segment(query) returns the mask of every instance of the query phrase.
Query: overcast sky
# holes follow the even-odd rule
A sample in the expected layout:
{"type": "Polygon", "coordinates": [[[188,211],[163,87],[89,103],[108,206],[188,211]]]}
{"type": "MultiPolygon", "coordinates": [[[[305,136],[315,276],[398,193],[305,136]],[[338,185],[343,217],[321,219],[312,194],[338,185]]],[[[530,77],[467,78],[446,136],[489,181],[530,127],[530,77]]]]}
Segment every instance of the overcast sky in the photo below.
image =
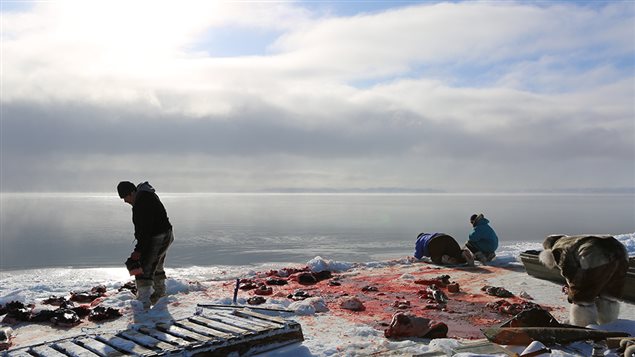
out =
{"type": "Polygon", "coordinates": [[[77,1],[9,2],[2,0],[1,111],[1,191],[113,191],[119,180],[148,181],[162,191],[222,192],[297,189],[403,188],[469,192],[635,187],[635,1],[470,1],[464,2],[364,1],[241,1],[77,1]]]}

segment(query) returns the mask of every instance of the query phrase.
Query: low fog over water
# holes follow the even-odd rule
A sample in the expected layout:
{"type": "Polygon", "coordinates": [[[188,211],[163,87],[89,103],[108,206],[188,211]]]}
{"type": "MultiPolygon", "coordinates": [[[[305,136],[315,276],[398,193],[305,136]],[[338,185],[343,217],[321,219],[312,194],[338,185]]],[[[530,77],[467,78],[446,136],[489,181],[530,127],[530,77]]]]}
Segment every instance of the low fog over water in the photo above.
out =
{"type": "MultiPolygon", "coordinates": [[[[176,239],[168,257],[168,266],[244,265],[271,262],[304,262],[318,255],[345,261],[365,261],[411,254],[417,234],[424,231],[449,233],[462,243],[470,232],[469,215],[482,211],[497,232],[503,245],[512,242],[541,242],[545,235],[556,233],[599,233],[618,234],[634,232],[635,200],[633,195],[527,195],[397,194],[165,194],[159,193],[174,227],[176,239]]],[[[6,194],[1,195],[1,227],[0,266],[3,270],[42,267],[121,266],[134,247],[130,207],[115,195],[105,194],[6,194]]]]}

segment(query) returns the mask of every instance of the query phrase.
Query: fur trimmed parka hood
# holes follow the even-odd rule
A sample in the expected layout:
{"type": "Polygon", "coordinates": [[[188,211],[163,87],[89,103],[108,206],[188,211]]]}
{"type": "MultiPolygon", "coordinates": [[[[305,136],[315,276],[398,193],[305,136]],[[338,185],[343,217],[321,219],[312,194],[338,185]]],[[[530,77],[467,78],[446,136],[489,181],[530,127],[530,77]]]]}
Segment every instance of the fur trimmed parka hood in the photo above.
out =
{"type": "Polygon", "coordinates": [[[609,263],[617,259],[627,259],[628,255],[624,246],[609,235],[576,235],[572,236],[560,235],[551,235],[546,237],[543,243],[544,250],[540,253],[539,258],[544,265],[550,268],[554,268],[557,266],[562,270],[572,269],[576,268],[583,269],[589,269],[609,263]]]}

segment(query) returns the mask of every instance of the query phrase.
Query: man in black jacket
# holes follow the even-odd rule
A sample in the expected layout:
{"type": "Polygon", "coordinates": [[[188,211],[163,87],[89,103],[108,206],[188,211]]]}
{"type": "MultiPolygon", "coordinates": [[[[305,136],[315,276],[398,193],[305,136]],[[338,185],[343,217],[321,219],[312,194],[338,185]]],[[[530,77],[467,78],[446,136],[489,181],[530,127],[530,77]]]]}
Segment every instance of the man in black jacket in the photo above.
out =
{"type": "Polygon", "coordinates": [[[124,201],[132,206],[132,218],[135,230],[134,236],[137,242],[133,252],[128,260],[127,266],[137,268],[130,271],[131,275],[135,275],[135,279],[137,287],[137,298],[146,310],[157,302],[159,298],[166,295],[164,263],[167,251],[174,239],[172,228],[165,209],[154,189],[147,181],[136,186],[128,181],[122,181],[117,185],[118,194],[124,201]]]}

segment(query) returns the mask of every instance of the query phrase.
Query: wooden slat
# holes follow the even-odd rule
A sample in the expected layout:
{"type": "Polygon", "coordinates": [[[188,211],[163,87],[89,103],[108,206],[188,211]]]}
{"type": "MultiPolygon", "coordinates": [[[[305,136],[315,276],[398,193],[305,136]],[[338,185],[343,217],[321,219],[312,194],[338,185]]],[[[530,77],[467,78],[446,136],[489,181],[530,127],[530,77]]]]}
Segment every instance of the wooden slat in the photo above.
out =
{"type": "Polygon", "coordinates": [[[217,314],[218,315],[242,322],[244,323],[256,325],[266,329],[277,329],[283,327],[279,324],[271,323],[272,322],[262,320],[248,315],[239,315],[237,311],[232,312],[225,312],[217,314]]]}
{"type": "Polygon", "coordinates": [[[96,339],[117,349],[122,350],[129,354],[134,354],[144,356],[153,356],[157,354],[156,352],[142,346],[132,341],[122,338],[111,333],[96,336],[96,339]]]}
{"type": "Polygon", "coordinates": [[[302,328],[297,322],[284,320],[245,309],[240,311],[230,310],[210,312],[204,315],[185,318],[177,321],[155,324],[154,328],[142,327],[126,330],[116,333],[106,333],[94,336],[86,335],[47,343],[0,354],[3,357],[121,357],[131,355],[146,357],[155,356],[180,356],[184,355],[197,356],[223,356],[233,354],[241,355],[250,351],[263,350],[263,346],[278,346],[303,341],[302,328]]]}
{"type": "Polygon", "coordinates": [[[199,307],[210,309],[234,310],[239,309],[246,309],[262,311],[269,311],[276,312],[293,313],[294,315],[295,311],[294,310],[275,308],[262,307],[250,305],[235,305],[213,304],[202,304],[200,303],[196,305],[199,307]]]}
{"type": "Polygon", "coordinates": [[[189,340],[202,343],[206,342],[209,338],[205,336],[179,327],[172,324],[160,323],[156,325],[158,329],[165,331],[173,335],[189,340]]]}
{"type": "Polygon", "coordinates": [[[58,351],[52,348],[47,345],[41,345],[39,346],[35,346],[31,348],[30,352],[38,356],[43,357],[67,357],[68,355],[58,351]]]}
{"type": "Polygon", "coordinates": [[[248,309],[243,309],[241,310],[235,310],[235,313],[241,315],[246,315],[255,317],[260,319],[269,321],[283,326],[288,322],[283,319],[279,317],[275,316],[271,316],[248,309]]]}
{"type": "Polygon", "coordinates": [[[253,332],[246,329],[240,328],[210,319],[203,316],[195,316],[188,319],[191,321],[202,324],[211,328],[216,329],[229,333],[241,335],[247,334],[251,334],[253,332]]]}
{"type": "Polygon", "coordinates": [[[28,352],[28,348],[23,348],[25,349],[14,350],[6,351],[4,354],[4,356],[9,357],[33,357],[33,355],[29,353],[28,352]]]}
{"type": "Polygon", "coordinates": [[[138,331],[144,334],[148,335],[157,339],[161,341],[166,342],[171,344],[175,344],[182,347],[189,346],[190,342],[183,339],[159,330],[153,328],[141,327],[138,331]]]}
{"type": "Polygon", "coordinates": [[[104,357],[117,357],[125,355],[125,354],[102,342],[90,337],[81,337],[74,340],[74,342],[98,355],[104,357]]]}
{"type": "Polygon", "coordinates": [[[73,341],[65,340],[67,341],[62,341],[54,343],[57,348],[62,350],[70,356],[75,357],[98,357],[98,355],[88,350],[83,347],[72,342],[73,341]]]}
{"type": "Polygon", "coordinates": [[[176,322],[177,326],[188,329],[215,339],[231,339],[236,337],[236,335],[231,334],[214,329],[191,321],[184,320],[176,322]]]}
{"type": "Polygon", "coordinates": [[[215,315],[203,316],[204,317],[216,321],[237,327],[249,330],[257,333],[262,332],[269,330],[269,329],[241,320],[234,318],[218,314],[213,314],[215,315]]]}
{"type": "Polygon", "coordinates": [[[161,351],[166,351],[171,352],[180,350],[180,348],[174,345],[160,340],[156,338],[146,334],[141,333],[141,332],[129,329],[121,332],[117,334],[117,336],[133,341],[138,344],[149,349],[161,351]]]}

